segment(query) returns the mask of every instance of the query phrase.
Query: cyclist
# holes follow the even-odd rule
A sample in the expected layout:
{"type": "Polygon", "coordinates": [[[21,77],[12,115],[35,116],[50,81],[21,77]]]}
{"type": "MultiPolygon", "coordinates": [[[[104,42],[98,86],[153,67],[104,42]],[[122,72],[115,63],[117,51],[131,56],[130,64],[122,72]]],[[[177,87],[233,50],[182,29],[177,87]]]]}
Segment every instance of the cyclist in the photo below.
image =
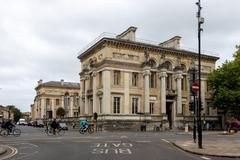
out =
{"type": "Polygon", "coordinates": [[[16,126],[10,121],[12,120],[8,120],[3,126],[3,128],[5,128],[10,132],[12,132],[12,128],[16,126]]]}
{"type": "Polygon", "coordinates": [[[87,120],[83,120],[81,121],[80,122],[80,127],[81,125],[84,129],[85,131],[87,129],[89,124],[87,120]]]}
{"type": "Polygon", "coordinates": [[[58,127],[58,122],[57,124],[56,119],[53,119],[52,123],[51,124],[51,128],[53,129],[53,133],[55,136],[56,130],[58,127]]]}

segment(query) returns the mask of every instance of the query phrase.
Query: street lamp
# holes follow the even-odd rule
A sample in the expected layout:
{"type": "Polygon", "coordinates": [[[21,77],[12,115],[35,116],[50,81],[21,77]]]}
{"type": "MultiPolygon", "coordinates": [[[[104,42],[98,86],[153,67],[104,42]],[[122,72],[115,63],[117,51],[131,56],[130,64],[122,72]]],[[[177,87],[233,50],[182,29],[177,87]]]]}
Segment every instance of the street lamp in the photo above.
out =
{"type": "Polygon", "coordinates": [[[201,148],[202,148],[202,134],[201,117],[201,31],[203,31],[202,27],[201,29],[201,24],[205,23],[204,22],[204,18],[202,17],[201,16],[201,9],[202,9],[201,5],[201,1],[199,0],[198,1],[199,2],[196,2],[197,7],[198,5],[197,19],[198,17],[198,78],[199,90],[198,99],[199,97],[197,108],[197,119],[198,135],[198,147],[201,148]]]}

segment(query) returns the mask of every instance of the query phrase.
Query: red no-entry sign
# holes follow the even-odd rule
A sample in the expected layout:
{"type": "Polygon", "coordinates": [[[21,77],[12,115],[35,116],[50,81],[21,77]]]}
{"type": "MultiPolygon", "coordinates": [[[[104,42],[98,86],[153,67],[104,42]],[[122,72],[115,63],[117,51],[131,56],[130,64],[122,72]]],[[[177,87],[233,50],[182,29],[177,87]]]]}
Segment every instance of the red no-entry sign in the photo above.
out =
{"type": "Polygon", "coordinates": [[[199,91],[199,86],[198,82],[194,82],[192,86],[192,91],[196,93],[197,92],[199,91]]]}

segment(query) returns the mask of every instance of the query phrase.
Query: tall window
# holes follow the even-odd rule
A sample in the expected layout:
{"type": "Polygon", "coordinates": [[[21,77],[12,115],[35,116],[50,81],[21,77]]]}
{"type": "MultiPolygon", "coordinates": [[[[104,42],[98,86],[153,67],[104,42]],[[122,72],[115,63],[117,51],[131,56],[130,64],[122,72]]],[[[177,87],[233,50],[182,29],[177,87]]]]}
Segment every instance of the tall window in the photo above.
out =
{"type": "Polygon", "coordinates": [[[132,75],[132,85],[133,87],[137,87],[138,75],[138,73],[133,72],[132,75]]]}
{"type": "Polygon", "coordinates": [[[103,86],[102,85],[102,72],[99,72],[99,87],[103,86]]]}
{"type": "Polygon", "coordinates": [[[150,79],[150,84],[149,82],[150,88],[155,88],[156,86],[156,73],[155,72],[151,72],[150,79]]]}
{"type": "Polygon", "coordinates": [[[132,114],[137,114],[138,110],[138,98],[132,98],[132,114]]]}
{"type": "Polygon", "coordinates": [[[60,100],[58,99],[56,99],[56,106],[59,106],[60,102],[60,100]]]}
{"type": "Polygon", "coordinates": [[[185,90],[183,91],[187,90],[186,87],[186,76],[184,75],[182,80],[181,81],[182,85],[181,83],[182,90],[185,90]]]}
{"type": "Polygon", "coordinates": [[[150,102],[149,106],[150,104],[150,109],[149,107],[150,111],[150,114],[153,114],[154,112],[154,103],[152,102],[150,102]]]}
{"type": "Polygon", "coordinates": [[[120,85],[120,71],[114,71],[114,85],[120,85]]]}
{"type": "Polygon", "coordinates": [[[172,75],[170,74],[168,74],[168,77],[166,79],[166,88],[168,89],[172,89],[171,84],[172,86],[172,75]]]}
{"type": "Polygon", "coordinates": [[[114,97],[114,102],[113,109],[113,113],[120,113],[120,97],[114,97]]]}
{"type": "Polygon", "coordinates": [[[102,97],[99,97],[99,113],[102,113],[102,97]]]}
{"type": "Polygon", "coordinates": [[[50,106],[50,99],[46,99],[46,106],[50,106]]]}

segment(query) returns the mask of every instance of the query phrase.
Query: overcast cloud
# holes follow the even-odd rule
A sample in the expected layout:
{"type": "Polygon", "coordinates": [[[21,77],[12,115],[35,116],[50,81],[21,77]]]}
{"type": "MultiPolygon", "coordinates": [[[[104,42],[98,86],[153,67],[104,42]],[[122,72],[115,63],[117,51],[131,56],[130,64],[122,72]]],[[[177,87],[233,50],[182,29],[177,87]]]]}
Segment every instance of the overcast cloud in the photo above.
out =
{"type": "MultiPolygon", "coordinates": [[[[23,111],[30,111],[30,104],[32,104],[35,96],[35,88],[38,80],[42,78],[44,82],[53,80],[57,81],[61,79],[72,82],[79,82],[80,63],[77,57],[78,52],[103,32],[108,32],[118,34],[130,26],[135,26],[138,28],[136,37],[158,42],[164,41],[176,35],[182,36],[182,47],[197,48],[197,21],[196,17],[197,7],[194,0],[124,0],[54,0],[0,0],[0,101],[0,105],[8,105],[12,104],[18,107],[23,111]]],[[[204,31],[202,35],[202,49],[217,53],[220,58],[216,65],[220,65],[226,60],[230,60],[235,50],[235,45],[240,43],[240,12],[239,8],[240,4],[240,0],[202,0],[202,16],[206,19],[203,27],[204,31]]]]}

